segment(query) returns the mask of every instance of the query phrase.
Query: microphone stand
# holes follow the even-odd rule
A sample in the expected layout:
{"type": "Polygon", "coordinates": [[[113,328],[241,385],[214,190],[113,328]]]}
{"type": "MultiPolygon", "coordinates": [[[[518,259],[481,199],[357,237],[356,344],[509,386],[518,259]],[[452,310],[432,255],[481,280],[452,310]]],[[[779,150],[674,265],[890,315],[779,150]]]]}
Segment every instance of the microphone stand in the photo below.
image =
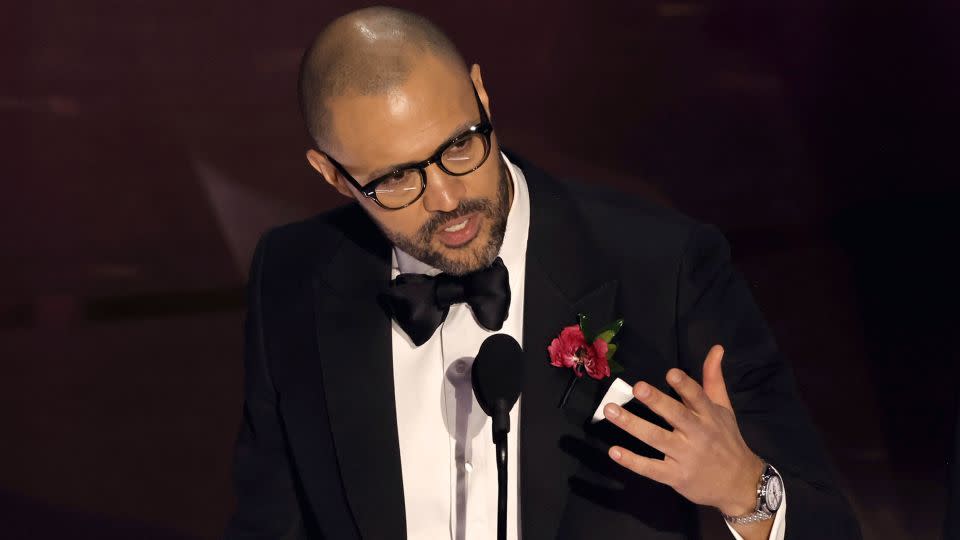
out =
{"type": "Polygon", "coordinates": [[[498,501],[497,540],[506,540],[507,501],[508,497],[507,484],[507,468],[508,462],[507,437],[510,427],[509,412],[510,408],[504,399],[498,399],[495,404],[495,413],[493,417],[492,434],[496,449],[496,458],[498,478],[498,501]]]}
{"type": "Polygon", "coordinates": [[[504,434],[503,441],[496,444],[498,483],[498,507],[497,530],[497,536],[498,540],[506,540],[507,489],[507,451],[506,434],[504,434]]]}

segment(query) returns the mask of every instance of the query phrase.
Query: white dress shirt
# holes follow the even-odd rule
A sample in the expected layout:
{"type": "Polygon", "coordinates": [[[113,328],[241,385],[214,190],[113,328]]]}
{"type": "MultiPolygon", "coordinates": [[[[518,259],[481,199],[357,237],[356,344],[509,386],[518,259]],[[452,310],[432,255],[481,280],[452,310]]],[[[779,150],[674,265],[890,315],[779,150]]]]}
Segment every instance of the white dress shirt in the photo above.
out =
{"type": "MultiPolygon", "coordinates": [[[[488,540],[496,538],[497,510],[497,472],[490,420],[474,398],[470,378],[470,366],[482,342],[494,333],[505,333],[515,338],[522,346],[525,262],[530,216],[530,200],[523,172],[501,153],[506,162],[513,188],[513,198],[509,211],[506,229],[499,255],[508,270],[511,301],[502,329],[493,333],[478,325],[468,304],[452,304],[445,320],[426,343],[417,348],[394,320],[392,327],[393,366],[398,433],[407,533],[408,540],[488,540]]],[[[511,430],[508,439],[508,483],[507,538],[519,540],[518,467],[519,410],[523,396],[510,412],[511,430]]],[[[392,278],[403,272],[437,275],[438,271],[394,246],[392,260],[392,278]]],[[[775,520],[783,524],[785,500],[775,520]]],[[[783,539],[782,525],[779,534],[771,534],[770,538],[783,539]]]]}

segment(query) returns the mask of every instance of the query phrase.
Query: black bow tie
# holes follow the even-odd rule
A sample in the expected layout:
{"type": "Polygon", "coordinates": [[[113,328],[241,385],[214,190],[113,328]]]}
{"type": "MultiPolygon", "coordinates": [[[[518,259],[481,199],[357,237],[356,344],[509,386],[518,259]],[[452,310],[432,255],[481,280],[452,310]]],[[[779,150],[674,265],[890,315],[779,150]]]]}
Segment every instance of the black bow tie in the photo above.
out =
{"type": "Polygon", "coordinates": [[[469,303],[477,323],[491,331],[500,330],[507,315],[511,297],[507,269],[499,256],[489,267],[461,276],[456,276],[443,273],[436,276],[417,274],[401,274],[394,279],[384,296],[386,306],[390,314],[418,347],[430,339],[436,329],[445,319],[452,304],[469,303]]]}

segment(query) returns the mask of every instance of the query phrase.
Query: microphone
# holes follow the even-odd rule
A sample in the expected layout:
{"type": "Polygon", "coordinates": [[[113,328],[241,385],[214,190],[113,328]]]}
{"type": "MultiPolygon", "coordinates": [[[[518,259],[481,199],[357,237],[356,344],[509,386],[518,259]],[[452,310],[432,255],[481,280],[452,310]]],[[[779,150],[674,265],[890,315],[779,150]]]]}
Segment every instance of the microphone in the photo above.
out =
{"type": "Polygon", "coordinates": [[[484,341],[472,364],[471,373],[472,386],[478,402],[485,413],[492,418],[492,438],[496,448],[498,479],[498,540],[506,540],[507,470],[507,435],[510,429],[509,413],[518,399],[522,389],[524,360],[520,346],[514,338],[506,334],[494,334],[484,341]]]}
{"type": "Polygon", "coordinates": [[[506,436],[510,429],[509,412],[519,397],[523,380],[523,359],[520,344],[512,337],[503,333],[490,336],[482,344],[472,365],[471,376],[472,384],[477,400],[484,412],[493,418],[493,440],[495,444],[506,440],[506,436]]]}

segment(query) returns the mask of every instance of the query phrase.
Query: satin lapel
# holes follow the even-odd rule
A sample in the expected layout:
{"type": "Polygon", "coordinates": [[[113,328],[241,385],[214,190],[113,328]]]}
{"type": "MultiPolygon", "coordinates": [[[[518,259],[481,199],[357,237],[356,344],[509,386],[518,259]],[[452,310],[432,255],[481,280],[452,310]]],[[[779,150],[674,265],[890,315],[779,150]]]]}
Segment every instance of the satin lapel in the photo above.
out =
{"type": "Polygon", "coordinates": [[[378,304],[377,293],[390,279],[390,247],[367,219],[358,217],[352,229],[346,230],[343,242],[324,272],[318,274],[314,284],[318,317],[317,339],[332,432],[341,474],[348,502],[363,538],[405,538],[405,514],[397,429],[392,359],[391,322],[378,304]]]}
{"type": "Polygon", "coordinates": [[[527,252],[524,310],[524,337],[525,379],[521,403],[520,463],[521,520],[524,540],[555,539],[570,489],[569,480],[580,462],[566,449],[566,440],[584,438],[583,426],[593,412],[589,405],[595,404],[611,381],[596,381],[586,377],[577,381],[574,392],[564,409],[558,409],[558,403],[569,380],[571,371],[550,366],[547,346],[563,327],[577,322],[576,313],[585,313],[601,324],[614,320],[618,283],[601,257],[596,252],[578,210],[565,190],[539,170],[510,155],[524,172],[530,193],[531,221],[527,252]]]}

